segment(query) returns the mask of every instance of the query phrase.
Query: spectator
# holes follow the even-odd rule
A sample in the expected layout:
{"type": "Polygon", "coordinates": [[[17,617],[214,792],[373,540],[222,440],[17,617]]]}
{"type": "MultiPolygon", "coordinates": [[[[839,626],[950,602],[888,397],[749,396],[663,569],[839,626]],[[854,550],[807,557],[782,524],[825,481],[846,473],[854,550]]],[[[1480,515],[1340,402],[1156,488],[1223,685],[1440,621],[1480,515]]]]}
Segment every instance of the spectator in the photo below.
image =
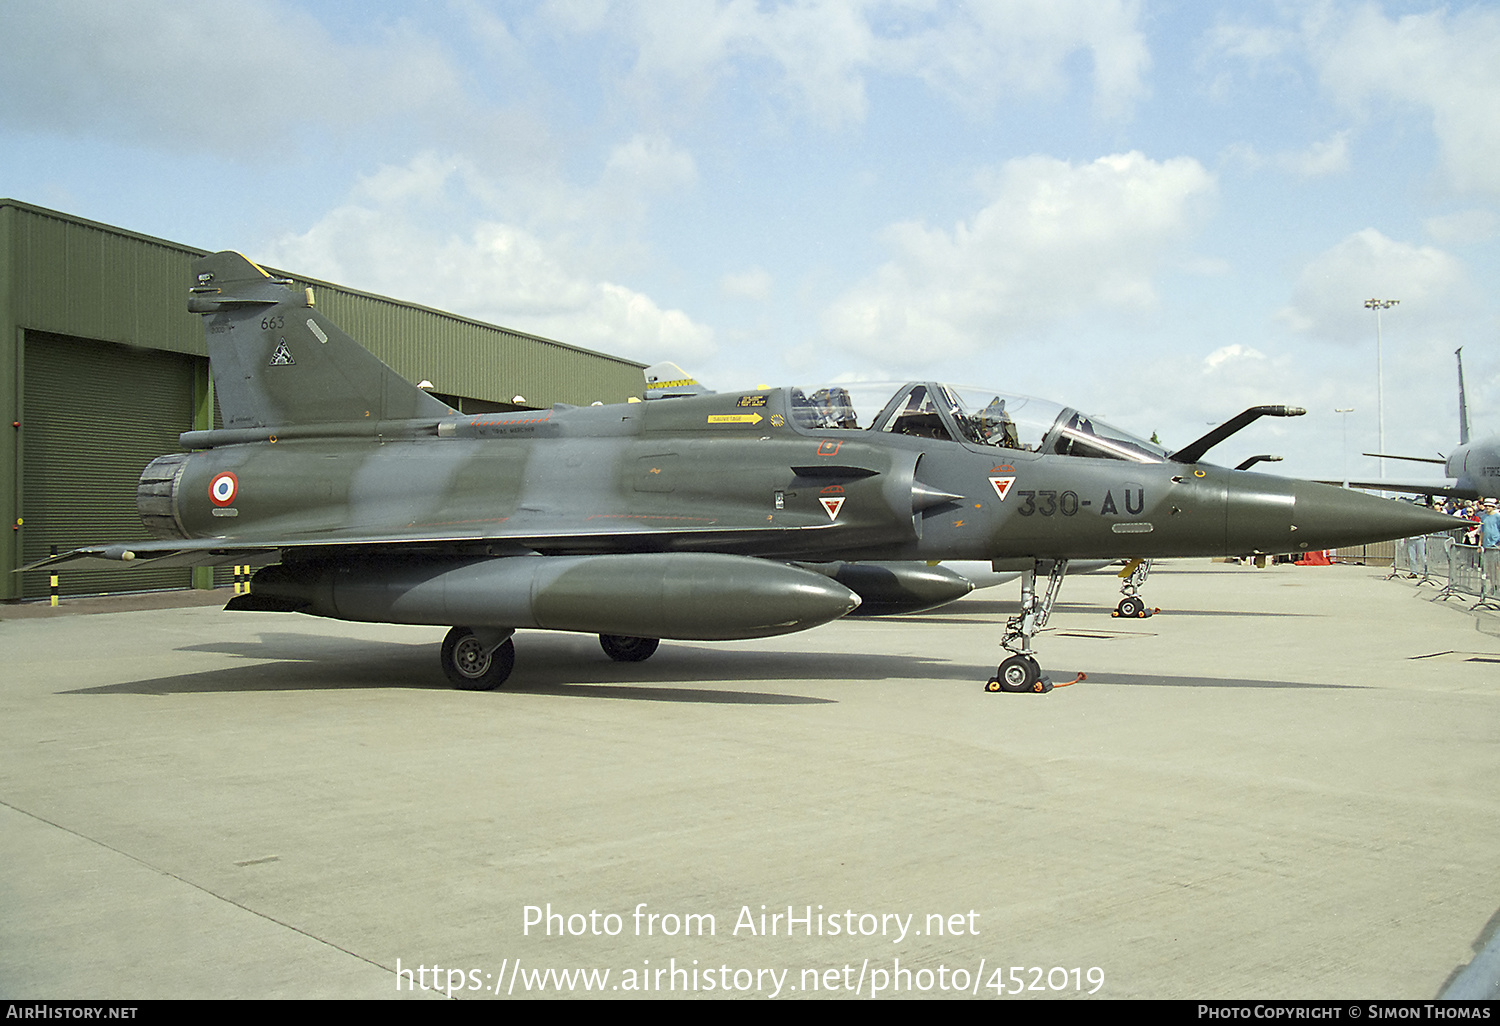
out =
{"type": "Polygon", "coordinates": [[[1471,522],[1471,526],[1465,529],[1461,540],[1463,544],[1478,546],[1480,542],[1480,516],[1482,511],[1476,502],[1466,501],[1458,515],[1464,519],[1471,522]]]}

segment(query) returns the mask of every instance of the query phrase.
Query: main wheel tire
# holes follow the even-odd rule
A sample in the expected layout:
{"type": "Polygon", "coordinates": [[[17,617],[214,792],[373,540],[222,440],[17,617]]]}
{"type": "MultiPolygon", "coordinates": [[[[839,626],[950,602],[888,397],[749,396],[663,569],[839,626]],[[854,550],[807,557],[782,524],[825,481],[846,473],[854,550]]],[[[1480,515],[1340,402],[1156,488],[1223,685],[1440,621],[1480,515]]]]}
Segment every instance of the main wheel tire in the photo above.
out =
{"type": "Polygon", "coordinates": [[[997,670],[996,678],[1002,691],[1010,693],[1020,693],[1032,691],[1041,679],[1041,670],[1039,664],[1031,657],[1017,654],[1009,657],[1000,664],[997,670]]]}
{"type": "Polygon", "coordinates": [[[469,627],[455,627],[449,631],[442,644],[441,661],[444,672],[452,685],[461,690],[485,691],[494,689],[504,683],[513,669],[515,657],[514,643],[509,638],[490,652],[485,652],[483,644],[469,627]]]}
{"type": "Polygon", "coordinates": [[[1145,608],[1144,603],[1138,596],[1126,596],[1120,600],[1117,611],[1121,617],[1138,618],[1143,614],[1145,608]]]}
{"type": "Polygon", "coordinates": [[[660,639],[601,634],[599,638],[602,649],[612,660],[622,662],[640,662],[649,658],[658,649],[660,639]]]}

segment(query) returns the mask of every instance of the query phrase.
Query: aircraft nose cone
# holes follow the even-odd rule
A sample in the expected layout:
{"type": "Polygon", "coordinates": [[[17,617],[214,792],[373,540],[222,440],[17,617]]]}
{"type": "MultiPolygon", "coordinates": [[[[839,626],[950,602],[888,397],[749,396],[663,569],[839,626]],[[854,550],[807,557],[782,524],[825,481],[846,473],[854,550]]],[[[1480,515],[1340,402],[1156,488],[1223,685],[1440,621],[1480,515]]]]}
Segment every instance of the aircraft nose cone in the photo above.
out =
{"type": "Polygon", "coordinates": [[[1333,486],[1299,481],[1295,483],[1294,523],[1298,528],[1297,534],[1311,537],[1298,537],[1298,543],[1307,542],[1306,548],[1330,548],[1407,537],[1450,530],[1460,525],[1454,517],[1412,503],[1333,486]]]}
{"type": "Polygon", "coordinates": [[[1296,552],[1363,544],[1450,530],[1461,524],[1455,518],[1414,504],[1323,484],[1248,474],[1243,486],[1233,489],[1228,508],[1227,535],[1231,551],[1296,552]]]}

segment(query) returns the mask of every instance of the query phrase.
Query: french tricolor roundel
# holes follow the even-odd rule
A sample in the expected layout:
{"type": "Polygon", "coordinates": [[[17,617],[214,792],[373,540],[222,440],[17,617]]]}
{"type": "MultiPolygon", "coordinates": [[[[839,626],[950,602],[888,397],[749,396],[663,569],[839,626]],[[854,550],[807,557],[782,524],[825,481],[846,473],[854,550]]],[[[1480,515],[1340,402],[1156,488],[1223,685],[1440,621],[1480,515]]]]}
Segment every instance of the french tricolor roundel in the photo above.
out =
{"type": "Polygon", "coordinates": [[[210,497],[213,504],[219,507],[227,507],[233,502],[237,494],[238,482],[236,475],[231,472],[222,472],[214,477],[210,484],[210,497]]]}

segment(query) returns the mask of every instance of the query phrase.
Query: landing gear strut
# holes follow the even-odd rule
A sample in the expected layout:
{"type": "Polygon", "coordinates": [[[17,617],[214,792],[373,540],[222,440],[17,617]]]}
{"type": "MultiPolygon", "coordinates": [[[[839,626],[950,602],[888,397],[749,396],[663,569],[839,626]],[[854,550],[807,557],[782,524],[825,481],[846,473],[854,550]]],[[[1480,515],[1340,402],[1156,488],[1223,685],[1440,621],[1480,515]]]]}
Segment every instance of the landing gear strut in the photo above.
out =
{"type": "MultiPolygon", "coordinates": [[[[987,692],[1017,692],[1048,693],[1056,686],[1041,668],[1033,653],[1031,640],[1046,624],[1056,600],[1067,566],[1067,560],[1039,560],[1021,576],[1021,611],[1008,621],[1001,645],[1012,654],[1000,663],[994,676],[986,684],[987,692]],[[1043,596],[1038,600],[1036,584],[1038,573],[1047,573],[1047,585],[1043,596]]],[[[1085,679],[1081,673],[1077,680],[1085,679]]]]}
{"type": "Polygon", "coordinates": [[[1141,618],[1150,617],[1161,610],[1145,606],[1144,602],[1138,595],[1139,588],[1143,586],[1149,573],[1151,561],[1137,558],[1128,563],[1118,575],[1123,581],[1121,588],[1122,597],[1112,615],[1116,617],[1141,618]]]}

